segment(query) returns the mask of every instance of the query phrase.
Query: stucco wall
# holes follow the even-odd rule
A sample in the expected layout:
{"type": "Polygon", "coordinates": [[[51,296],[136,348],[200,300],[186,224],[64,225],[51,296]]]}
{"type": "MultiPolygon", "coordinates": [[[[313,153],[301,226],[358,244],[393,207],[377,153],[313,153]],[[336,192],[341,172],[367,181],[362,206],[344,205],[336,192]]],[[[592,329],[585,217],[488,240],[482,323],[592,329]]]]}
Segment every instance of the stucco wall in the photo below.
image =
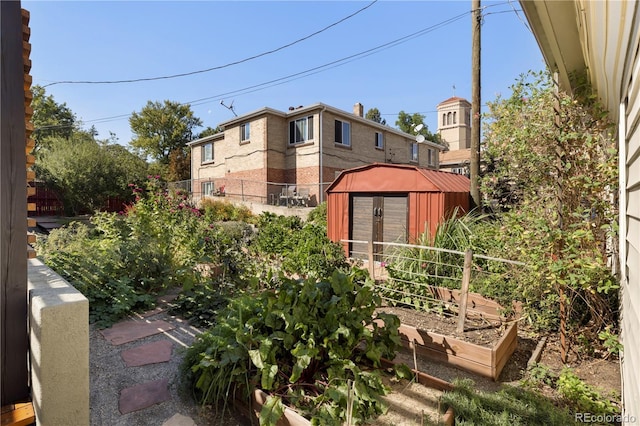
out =
{"type": "Polygon", "coordinates": [[[31,382],[33,403],[38,425],[48,426],[67,425],[89,425],[89,335],[88,300],[65,280],[37,259],[30,259],[28,265],[30,357],[32,367],[31,382]]]}

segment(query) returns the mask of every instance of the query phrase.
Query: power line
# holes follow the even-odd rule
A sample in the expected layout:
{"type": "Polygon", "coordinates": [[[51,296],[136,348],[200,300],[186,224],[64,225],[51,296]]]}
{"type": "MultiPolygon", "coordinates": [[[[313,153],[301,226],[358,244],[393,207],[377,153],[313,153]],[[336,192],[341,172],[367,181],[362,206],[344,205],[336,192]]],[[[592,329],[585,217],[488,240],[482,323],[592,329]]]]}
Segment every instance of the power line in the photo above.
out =
{"type": "Polygon", "coordinates": [[[130,83],[170,79],[205,73],[225,68],[243,63],[265,56],[272,54],[292,46],[315,36],[326,31],[331,28],[357,15],[374,5],[379,0],[374,0],[364,7],[349,15],[315,32],[279,47],[256,55],[222,65],[200,70],[170,75],[164,76],[151,77],[131,79],[117,80],[91,81],[90,80],[78,81],[69,80],[50,83],[42,87],[47,87],[60,84],[113,84],[130,83]]]}
{"type": "MultiPolygon", "coordinates": [[[[466,16],[471,12],[465,12],[445,20],[433,25],[399,38],[366,50],[299,72],[265,82],[243,88],[181,103],[181,105],[188,104],[194,106],[234,95],[236,96],[255,92],[261,90],[279,85],[328,70],[374,54],[406,42],[412,39],[422,36],[459,20],[466,16]]],[[[102,123],[119,120],[130,116],[130,114],[125,114],[116,116],[84,121],[84,123],[102,123]]]]}

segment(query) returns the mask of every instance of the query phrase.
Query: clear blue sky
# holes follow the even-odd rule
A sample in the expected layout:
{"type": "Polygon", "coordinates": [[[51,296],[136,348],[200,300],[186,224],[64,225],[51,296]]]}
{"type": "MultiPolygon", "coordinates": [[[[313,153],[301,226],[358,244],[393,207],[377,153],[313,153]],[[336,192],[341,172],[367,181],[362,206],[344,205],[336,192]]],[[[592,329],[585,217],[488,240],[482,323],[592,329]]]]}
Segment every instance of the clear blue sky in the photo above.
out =
{"type": "MultiPolygon", "coordinates": [[[[436,104],[454,95],[471,99],[471,1],[399,1],[379,0],[362,12],[305,40],[273,53],[229,67],[180,78],[122,84],[55,84],[45,89],[60,103],[65,102],[88,127],[94,124],[101,138],[107,138],[110,131],[115,132],[119,142],[126,145],[132,137],[127,115],[142,108],[148,100],[190,102],[195,113],[206,126],[213,127],[233,117],[233,113],[219,103],[232,104],[239,115],[267,106],[284,111],[289,107],[321,102],[350,112],[357,101],[367,109],[377,107],[389,124],[394,125],[399,111],[422,113],[430,130],[436,131],[436,104]],[[332,63],[367,51],[371,52],[295,77],[251,89],[246,89],[332,63]],[[404,38],[402,42],[371,50],[404,38]],[[98,120],[115,116],[124,116],[109,120],[98,120]]],[[[164,76],[216,67],[274,50],[323,29],[369,5],[370,1],[285,1],[105,2],[61,2],[23,1],[22,6],[31,12],[32,73],[34,84],[44,85],[63,80],[123,80],[164,76]]],[[[510,86],[520,74],[530,69],[539,70],[544,67],[542,57],[517,1],[483,1],[484,15],[482,30],[482,102],[494,100],[498,94],[508,95],[510,86]]]]}

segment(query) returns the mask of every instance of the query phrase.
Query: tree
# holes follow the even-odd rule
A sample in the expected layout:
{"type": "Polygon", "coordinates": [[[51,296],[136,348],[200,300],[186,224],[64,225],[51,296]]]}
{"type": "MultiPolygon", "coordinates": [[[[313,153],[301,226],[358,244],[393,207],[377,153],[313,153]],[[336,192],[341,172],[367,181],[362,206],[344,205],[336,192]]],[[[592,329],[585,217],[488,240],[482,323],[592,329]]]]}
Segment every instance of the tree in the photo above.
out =
{"type": "Polygon", "coordinates": [[[189,151],[180,148],[176,148],[170,154],[168,171],[165,177],[167,181],[172,182],[181,181],[189,179],[191,174],[191,155],[189,151]]]}
{"type": "Polygon", "coordinates": [[[434,142],[441,143],[441,139],[439,134],[434,134],[429,131],[428,126],[424,122],[425,116],[418,113],[410,114],[403,111],[400,111],[395,124],[402,132],[414,135],[423,135],[425,139],[434,142]],[[414,130],[420,125],[424,126],[418,131],[414,130]]]}
{"type": "Polygon", "coordinates": [[[224,130],[219,126],[218,125],[215,129],[209,126],[207,126],[204,130],[200,132],[197,138],[199,139],[208,136],[222,132],[224,130]]]}
{"type": "Polygon", "coordinates": [[[31,87],[33,98],[31,105],[33,109],[33,115],[31,119],[35,129],[33,134],[37,149],[46,144],[46,139],[52,137],[70,138],[74,131],[78,130],[75,114],[71,110],[65,103],[60,104],[56,102],[52,95],[47,96],[44,88],[38,85],[31,87]]]}
{"type": "Polygon", "coordinates": [[[385,125],[386,125],[386,119],[382,118],[380,112],[377,108],[370,108],[365,115],[365,118],[380,124],[385,125]]]}
{"type": "Polygon", "coordinates": [[[37,176],[58,192],[64,204],[66,214],[73,215],[102,208],[109,197],[127,198],[130,194],[129,183],[140,183],[146,175],[147,167],[146,162],[119,145],[102,145],[94,140],[88,132],[75,132],[68,138],[52,138],[50,146],[40,151],[36,169],[37,176]]]}
{"type": "Polygon", "coordinates": [[[129,120],[134,137],[130,144],[138,151],[168,166],[171,152],[177,149],[186,150],[186,143],[193,139],[194,128],[201,126],[202,122],[199,118],[195,117],[189,104],[184,105],[173,101],[165,100],[164,103],[148,101],[147,105],[138,113],[134,112],[129,120]]]}
{"type": "Polygon", "coordinates": [[[597,335],[606,325],[617,324],[617,284],[607,265],[611,248],[616,246],[617,203],[612,201],[617,191],[617,156],[613,128],[601,106],[591,98],[574,97],[555,91],[549,73],[530,73],[522,76],[513,86],[511,97],[490,102],[483,143],[487,168],[480,180],[482,190],[496,210],[500,230],[495,237],[505,242],[504,251],[511,257],[517,257],[528,264],[528,276],[518,283],[521,295],[537,304],[532,311],[555,313],[555,325],[564,335],[563,316],[576,336],[582,333],[586,340],[597,340],[597,335]]]}

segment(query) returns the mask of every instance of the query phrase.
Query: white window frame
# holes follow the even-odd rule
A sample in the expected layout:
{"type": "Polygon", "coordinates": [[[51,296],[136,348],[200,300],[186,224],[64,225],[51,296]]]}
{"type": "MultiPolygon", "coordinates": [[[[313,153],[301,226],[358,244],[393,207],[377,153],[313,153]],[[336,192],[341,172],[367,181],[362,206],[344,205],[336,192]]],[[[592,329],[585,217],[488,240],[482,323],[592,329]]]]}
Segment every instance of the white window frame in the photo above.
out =
{"type": "Polygon", "coordinates": [[[213,196],[215,192],[214,183],[213,181],[209,181],[205,182],[201,182],[201,193],[203,197],[206,196],[213,196]]]}
{"type": "Polygon", "coordinates": [[[336,119],[335,122],[335,143],[350,147],[351,145],[351,134],[350,130],[352,125],[348,122],[336,119]]]}
{"type": "Polygon", "coordinates": [[[434,157],[434,153],[432,149],[430,148],[428,148],[428,165],[430,166],[434,166],[435,164],[434,157]]]}
{"type": "Polygon", "coordinates": [[[248,142],[250,139],[250,123],[249,122],[242,124],[240,127],[240,142],[248,142]]]}
{"type": "Polygon", "coordinates": [[[375,132],[375,148],[380,149],[384,149],[384,136],[382,132],[375,132]]]}
{"type": "Polygon", "coordinates": [[[309,116],[291,120],[289,123],[289,133],[288,137],[289,145],[296,145],[306,143],[314,139],[314,123],[313,116],[309,116]],[[298,123],[303,126],[301,129],[298,124],[298,123]]]}
{"type": "Polygon", "coordinates": [[[215,161],[214,160],[214,151],[213,142],[210,142],[203,145],[202,144],[201,157],[201,162],[202,164],[215,161]],[[207,155],[207,151],[209,147],[210,155],[207,155]]]}
{"type": "Polygon", "coordinates": [[[410,144],[410,151],[409,149],[410,157],[410,162],[418,162],[419,158],[419,151],[418,144],[417,142],[413,142],[411,143],[410,144]]]}

